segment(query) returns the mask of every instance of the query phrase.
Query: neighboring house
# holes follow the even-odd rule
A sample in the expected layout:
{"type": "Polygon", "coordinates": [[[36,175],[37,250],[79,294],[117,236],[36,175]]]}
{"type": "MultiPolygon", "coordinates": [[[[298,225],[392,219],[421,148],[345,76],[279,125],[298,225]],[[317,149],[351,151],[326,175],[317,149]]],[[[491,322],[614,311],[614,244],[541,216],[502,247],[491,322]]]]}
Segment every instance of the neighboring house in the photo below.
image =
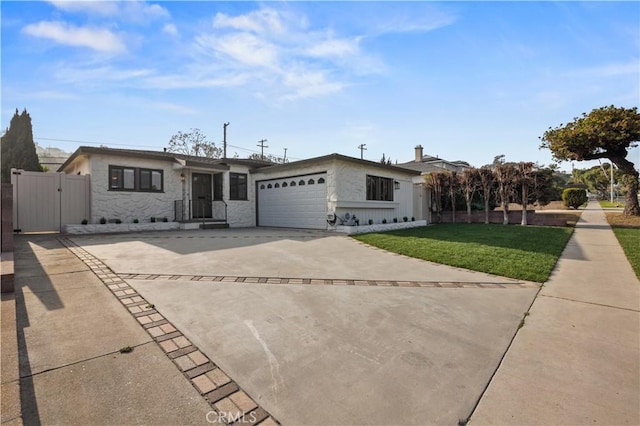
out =
{"type": "Polygon", "coordinates": [[[89,147],[79,147],[57,171],[69,174],[91,175],[91,223],[97,223],[101,217],[129,222],[137,219],[143,222],[153,217],[184,222],[199,221],[228,223],[232,227],[265,226],[326,229],[333,224],[352,223],[354,214],[363,225],[370,219],[376,223],[414,216],[413,181],[421,172],[397,166],[386,165],[336,154],[278,165],[257,160],[239,159],[212,159],[167,152],[162,152],[89,147]]]}
{"type": "Polygon", "coordinates": [[[44,170],[52,171],[57,170],[68,158],[70,154],[58,148],[51,147],[45,148],[40,146],[39,144],[35,143],[36,151],[39,161],[40,165],[46,169],[44,170]]]}
{"type": "Polygon", "coordinates": [[[404,168],[416,171],[421,174],[413,178],[414,188],[413,186],[414,209],[413,216],[419,220],[426,220],[430,223],[431,195],[425,184],[425,176],[431,172],[446,171],[453,171],[460,173],[466,169],[471,168],[470,164],[464,161],[449,161],[428,155],[424,155],[422,146],[418,144],[415,148],[415,155],[413,161],[397,164],[398,167],[404,168]]]}

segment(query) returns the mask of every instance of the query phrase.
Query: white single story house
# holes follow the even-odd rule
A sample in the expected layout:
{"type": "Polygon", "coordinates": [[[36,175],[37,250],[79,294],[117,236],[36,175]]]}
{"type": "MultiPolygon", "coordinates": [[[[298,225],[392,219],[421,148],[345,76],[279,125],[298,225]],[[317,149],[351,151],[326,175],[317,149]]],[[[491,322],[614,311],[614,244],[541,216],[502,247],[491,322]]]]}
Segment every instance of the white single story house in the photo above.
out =
{"type": "Polygon", "coordinates": [[[90,175],[90,223],[97,223],[102,218],[130,223],[136,219],[141,222],[148,222],[151,217],[182,222],[221,222],[233,227],[267,226],[318,229],[330,229],[333,225],[354,224],[356,217],[360,224],[398,221],[428,218],[415,196],[423,190],[416,190],[415,185],[422,187],[421,172],[396,165],[390,165],[334,154],[278,165],[262,161],[232,158],[212,159],[175,153],[96,147],[79,147],[57,171],[69,174],[90,175]]]}

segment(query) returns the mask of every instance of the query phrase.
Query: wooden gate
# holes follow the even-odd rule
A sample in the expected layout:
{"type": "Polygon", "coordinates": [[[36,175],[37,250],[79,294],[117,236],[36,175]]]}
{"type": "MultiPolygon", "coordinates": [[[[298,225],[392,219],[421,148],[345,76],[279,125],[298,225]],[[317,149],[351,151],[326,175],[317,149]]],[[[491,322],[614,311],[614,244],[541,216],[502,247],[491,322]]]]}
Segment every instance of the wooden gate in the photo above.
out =
{"type": "Polygon", "coordinates": [[[13,218],[14,230],[18,232],[60,232],[64,224],[80,224],[82,220],[90,218],[90,176],[71,175],[59,173],[50,173],[34,172],[12,169],[11,181],[13,185],[13,218]]]}

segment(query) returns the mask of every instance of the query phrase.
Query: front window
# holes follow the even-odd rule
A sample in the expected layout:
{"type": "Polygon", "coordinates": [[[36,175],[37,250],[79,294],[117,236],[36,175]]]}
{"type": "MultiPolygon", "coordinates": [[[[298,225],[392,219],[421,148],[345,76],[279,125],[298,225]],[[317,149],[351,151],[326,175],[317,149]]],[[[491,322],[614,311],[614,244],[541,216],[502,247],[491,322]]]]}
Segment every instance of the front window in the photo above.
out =
{"type": "Polygon", "coordinates": [[[247,200],[247,174],[235,173],[230,173],[230,200],[247,200]]]}
{"type": "Polygon", "coordinates": [[[142,169],[130,167],[109,165],[109,190],[120,191],[160,192],[163,191],[163,170],[142,169]]]}
{"type": "Polygon", "coordinates": [[[387,178],[375,176],[367,175],[366,180],[366,200],[383,201],[393,201],[393,197],[394,183],[392,178],[387,178]]]}

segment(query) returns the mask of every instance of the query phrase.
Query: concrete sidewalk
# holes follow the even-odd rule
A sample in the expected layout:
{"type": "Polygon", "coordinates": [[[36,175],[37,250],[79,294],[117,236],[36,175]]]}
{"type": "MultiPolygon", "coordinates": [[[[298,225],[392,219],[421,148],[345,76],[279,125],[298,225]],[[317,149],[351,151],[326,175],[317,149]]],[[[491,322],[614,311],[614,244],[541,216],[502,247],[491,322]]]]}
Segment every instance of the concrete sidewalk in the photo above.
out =
{"type": "Polygon", "coordinates": [[[598,203],[590,202],[583,214],[549,281],[545,284],[532,306],[524,327],[520,329],[472,416],[470,424],[597,424],[640,425],[640,285],[598,203]]]}
{"type": "Polygon", "coordinates": [[[156,343],[118,301],[91,270],[56,239],[49,236],[21,236],[16,238],[16,283],[15,306],[11,297],[2,297],[3,382],[2,424],[141,424],[207,424],[206,417],[212,408],[175,366],[156,343]],[[14,359],[8,358],[13,336],[17,336],[19,356],[14,359]],[[129,346],[134,350],[129,353],[121,353],[120,349],[129,346]],[[19,357],[19,372],[5,371],[5,367],[18,368],[19,357]]]}

